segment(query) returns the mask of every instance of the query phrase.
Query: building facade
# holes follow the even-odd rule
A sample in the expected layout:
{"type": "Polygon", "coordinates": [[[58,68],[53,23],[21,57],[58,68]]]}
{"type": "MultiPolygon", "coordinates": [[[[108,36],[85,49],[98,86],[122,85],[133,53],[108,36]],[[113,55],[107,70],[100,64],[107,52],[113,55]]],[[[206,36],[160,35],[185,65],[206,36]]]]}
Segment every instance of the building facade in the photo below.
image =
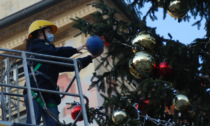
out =
{"type": "MultiPolygon", "coordinates": [[[[75,18],[77,17],[92,21],[90,14],[96,12],[97,10],[96,8],[86,5],[98,0],[65,0],[47,5],[48,0],[44,1],[38,0],[15,0],[4,0],[0,2],[0,11],[3,12],[0,16],[2,19],[0,22],[0,48],[12,49],[19,50],[24,50],[25,46],[24,39],[26,39],[29,25],[35,20],[42,19],[51,21],[58,27],[58,31],[55,35],[54,45],[58,47],[69,46],[78,47],[86,42],[86,39],[89,37],[82,34],[76,37],[73,37],[81,31],[72,27],[73,21],[69,18],[75,18]],[[28,11],[29,9],[31,13],[24,16],[24,11],[28,11]],[[21,19],[18,19],[18,15],[21,15],[22,15],[21,19]],[[16,17],[17,20],[14,21],[12,17],[16,17]],[[37,9],[41,6],[43,6],[41,10],[37,9]],[[31,8],[37,11],[30,10],[31,8]],[[9,22],[2,22],[6,20],[9,22]],[[45,2],[45,5],[41,4],[45,2]]],[[[95,88],[88,90],[89,86],[91,83],[91,78],[96,66],[100,63],[101,59],[105,55],[105,53],[93,60],[93,63],[89,64],[89,66],[81,70],[80,77],[84,94],[89,98],[89,107],[96,107],[100,106],[103,102],[103,100],[100,96],[100,92],[95,88]]],[[[59,118],[61,122],[65,121],[67,123],[73,122],[73,120],[70,116],[71,111],[66,103],[70,103],[74,101],[79,102],[79,98],[65,96],[62,100],[62,102],[59,106],[60,113],[59,118]]],[[[72,79],[74,75],[74,72],[67,72],[60,74],[57,84],[60,88],[61,91],[65,91],[69,83],[72,79]]],[[[23,102],[20,104],[20,108],[23,112],[20,117],[22,122],[24,122],[26,118],[25,111],[25,107],[23,102]]],[[[87,51],[83,51],[83,54],[77,54],[70,58],[77,58],[86,56],[91,54],[87,51]]],[[[75,81],[68,92],[73,93],[78,93],[76,83],[75,81]]],[[[98,73],[101,74],[111,68],[111,66],[106,67],[102,66],[98,73]]],[[[24,77],[19,78],[19,85],[24,85],[25,81],[24,77]]],[[[106,3],[117,8],[118,6],[110,0],[106,3]]],[[[76,124],[80,126],[84,124],[82,121],[76,124]]],[[[122,14],[119,18],[127,19],[122,14]]],[[[93,123],[93,126],[98,124],[93,123]]],[[[105,49],[109,47],[105,47],[105,49]]],[[[23,99],[19,100],[23,101],[23,99]]]]}

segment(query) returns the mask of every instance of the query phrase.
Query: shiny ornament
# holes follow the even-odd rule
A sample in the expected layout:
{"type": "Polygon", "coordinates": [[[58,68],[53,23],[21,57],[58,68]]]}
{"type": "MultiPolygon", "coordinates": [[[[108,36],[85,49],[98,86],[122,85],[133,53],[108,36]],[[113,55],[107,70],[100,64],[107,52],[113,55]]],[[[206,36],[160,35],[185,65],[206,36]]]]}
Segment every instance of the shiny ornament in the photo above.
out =
{"type": "Polygon", "coordinates": [[[125,111],[119,110],[115,110],[117,111],[114,111],[112,115],[112,119],[114,123],[120,125],[126,122],[127,120],[127,113],[125,111]]]}
{"type": "MultiPolygon", "coordinates": [[[[81,105],[77,105],[73,107],[71,112],[71,116],[73,120],[75,120],[77,116],[82,109],[81,105]]],[[[82,121],[83,119],[82,113],[78,119],[78,121],[82,121]]]]}
{"type": "Polygon", "coordinates": [[[156,44],[155,38],[153,38],[150,34],[142,32],[140,33],[139,34],[139,35],[135,37],[132,41],[133,49],[132,49],[134,53],[135,53],[141,50],[142,46],[145,50],[149,50],[152,51],[154,48],[156,44]]]}
{"type": "Polygon", "coordinates": [[[180,111],[186,109],[190,103],[188,97],[184,95],[180,94],[178,94],[178,96],[177,94],[173,100],[174,109],[180,111]]]}
{"type": "Polygon", "coordinates": [[[188,10],[187,2],[186,2],[183,0],[181,3],[181,0],[173,0],[172,2],[171,0],[169,7],[168,6],[168,11],[169,15],[175,18],[179,18],[179,19],[183,17],[187,14],[188,10]]]}
{"type": "Polygon", "coordinates": [[[130,72],[135,78],[140,79],[141,79],[147,76],[147,75],[151,75],[152,72],[154,68],[154,61],[153,57],[149,54],[143,51],[139,52],[137,52],[134,57],[134,58],[130,60],[129,65],[129,70],[130,72]]]}
{"type": "Polygon", "coordinates": [[[206,91],[206,93],[210,95],[210,88],[207,88],[206,91]]]}
{"type": "Polygon", "coordinates": [[[173,74],[173,70],[171,66],[170,66],[168,62],[162,62],[158,65],[157,70],[158,68],[158,74],[163,77],[166,78],[164,77],[169,77],[173,74]]]}
{"type": "Polygon", "coordinates": [[[96,55],[103,51],[104,45],[104,43],[102,39],[100,38],[102,37],[96,36],[91,36],[87,39],[86,44],[87,42],[87,47],[88,53],[89,51],[92,55],[96,55]]]}

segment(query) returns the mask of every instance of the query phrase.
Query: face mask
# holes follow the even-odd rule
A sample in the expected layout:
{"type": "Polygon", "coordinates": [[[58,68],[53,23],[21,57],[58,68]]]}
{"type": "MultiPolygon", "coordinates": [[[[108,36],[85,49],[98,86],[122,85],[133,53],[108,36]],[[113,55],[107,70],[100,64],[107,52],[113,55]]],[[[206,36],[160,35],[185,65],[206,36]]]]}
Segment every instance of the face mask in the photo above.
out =
{"type": "Polygon", "coordinates": [[[50,44],[54,39],[54,35],[50,33],[47,34],[47,39],[50,44]]]}

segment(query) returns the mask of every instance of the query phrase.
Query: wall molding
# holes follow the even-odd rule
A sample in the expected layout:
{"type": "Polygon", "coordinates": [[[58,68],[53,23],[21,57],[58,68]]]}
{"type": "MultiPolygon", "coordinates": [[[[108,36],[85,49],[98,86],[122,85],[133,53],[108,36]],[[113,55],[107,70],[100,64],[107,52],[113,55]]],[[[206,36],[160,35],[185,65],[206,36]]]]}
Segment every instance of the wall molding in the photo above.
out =
{"type": "MultiPolygon", "coordinates": [[[[55,15],[51,21],[57,25],[59,30],[58,33],[57,35],[56,33],[56,38],[59,42],[59,40],[72,34],[72,30],[73,28],[69,26],[71,26],[73,22],[70,18],[77,18],[75,17],[83,18],[90,15],[92,13],[96,12],[97,10],[91,6],[86,6],[86,2],[85,5],[83,2],[83,5],[79,5],[82,7],[77,7],[80,9],[75,10],[71,10],[63,12],[64,15],[60,18],[59,15],[55,17],[55,15]],[[66,27],[67,26],[69,27],[66,27]],[[59,32],[60,31],[62,32],[59,32]]],[[[27,29],[21,32],[21,33],[10,39],[6,39],[0,42],[0,48],[14,49],[15,48],[22,45],[25,38],[27,38],[27,29]]],[[[13,31],[7,30],[11,31],[6,33],[9,34],[17,34],[17,32],[13,31]]],[[[47,15],[54,15],[53,11],[51,14],[47,13],[49,14],[47,15]]],[[[23,25],[21,26],[25,26],[27,25],[23,25]]],[[[73,30],[74,32],[75,30],[75,29],[73,30]]],[[[0,33],[1,35],[1,31],[0,33]]]]}

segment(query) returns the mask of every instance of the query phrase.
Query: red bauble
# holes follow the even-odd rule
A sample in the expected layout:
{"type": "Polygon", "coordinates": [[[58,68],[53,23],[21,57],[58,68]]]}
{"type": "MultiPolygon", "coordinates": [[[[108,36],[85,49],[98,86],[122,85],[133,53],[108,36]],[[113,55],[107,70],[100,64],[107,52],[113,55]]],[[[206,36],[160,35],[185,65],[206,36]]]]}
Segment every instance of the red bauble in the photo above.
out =
{"type": "MultiPolygon", "coordinates": [[[[73,107],[71,112],[71,116],[73,120],[75,120],[77,116],[82,109],[81,105],[77,105],[73,107]]],[[[82,121],[83,119],[82,113],[78,119],[78,121],[82,121]]]]}
{"type": "Polygon", "coordinates": [[[157,68],[158,68],[158,74],[163,77],[166,78],[164,77],[169,77],[173,74],[173,70],[171,66],[170,66],[168,62],[161,62],[157,68]]]}

